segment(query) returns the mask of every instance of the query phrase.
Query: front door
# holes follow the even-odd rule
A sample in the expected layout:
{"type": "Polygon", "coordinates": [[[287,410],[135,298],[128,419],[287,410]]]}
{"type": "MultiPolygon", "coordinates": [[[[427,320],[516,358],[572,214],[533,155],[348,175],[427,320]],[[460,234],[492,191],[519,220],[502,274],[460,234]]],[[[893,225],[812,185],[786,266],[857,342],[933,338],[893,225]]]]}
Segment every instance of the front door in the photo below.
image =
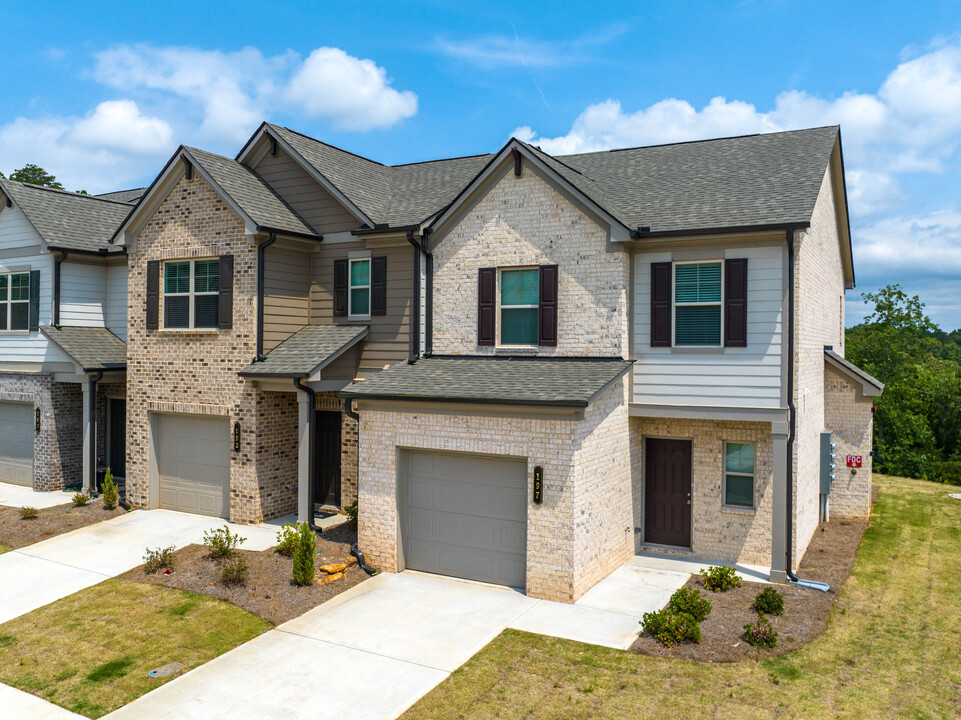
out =
{"type": "Polygon", "coordinates": [[[109,413],[110,417],[109,428],[109,458],[108,465],[115,478],[125,478],[126,434],[126,401],[122,399],[109,399],[109,413]]]}
{"type": "Polygon", "coordinates": [[[323,506],[340,507],[341,499],[341,412],[318,411],[315,418],[316,434],[316,452],[314,478],[314,504],[323,506]]]}
{"type": "Polygon", "coordinates": [[[691,544],[691,503],[692,441],[648,438],[645,444],[645,542],[689,548],[691,544]]]}

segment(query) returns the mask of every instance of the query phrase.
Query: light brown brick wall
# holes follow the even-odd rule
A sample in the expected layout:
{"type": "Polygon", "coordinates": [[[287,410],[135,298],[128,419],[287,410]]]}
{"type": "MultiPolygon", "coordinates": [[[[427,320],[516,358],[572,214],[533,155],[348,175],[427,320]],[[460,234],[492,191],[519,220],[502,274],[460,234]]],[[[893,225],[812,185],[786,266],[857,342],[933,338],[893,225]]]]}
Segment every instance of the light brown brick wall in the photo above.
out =
{"type": "Polygon", "coordinates": [[[824,379],[825,411],[825,428],[831,431],[837,457],[836,479],[832,486],[829,503],[830,517],[864,517],[870,514],[870,504],[872,469],[873,424],[872,399],[859,395],[858,390],[852,383],[828,367],[824,379]],[[861,455],[863,466],[856,470],[846,467],[847,455],[861,455]]]}

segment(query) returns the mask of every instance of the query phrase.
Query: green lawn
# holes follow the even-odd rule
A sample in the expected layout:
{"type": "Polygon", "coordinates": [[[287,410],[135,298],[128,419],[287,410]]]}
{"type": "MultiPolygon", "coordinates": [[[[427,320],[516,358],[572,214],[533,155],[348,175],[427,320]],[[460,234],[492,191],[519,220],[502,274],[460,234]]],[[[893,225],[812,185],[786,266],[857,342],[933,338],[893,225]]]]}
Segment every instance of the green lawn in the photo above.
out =
{"type": "Polygon", "coordinates": [[[151,585],[109,580],[0,625],[0,681],[92,718],[100,717],[174,678],[154,679],[147,676],[148,671],[170,662],[182,662],[185,671],[198,666],[269,629],[270,623],[227,603],[197,594],[151,585]]]}
{"type": "Polygon", "coordinates": [[[2,554],[8,552],[12,550],[12,548],[2,544],[0,544],[0,554],[2,554]]]}
{"type": "Polygon", "coordinates": [[[409,711],[404,718],[468,719],[513,718],[732,718],[961,718],[961,502],[945,497],[950,488],[928,482],[875,476],[882,493],[859,551],[855,568],[840,594],[825,634],[804,648],[777,658],[726,665],[715,665],[660,659],[508,630],[409,711]]]}

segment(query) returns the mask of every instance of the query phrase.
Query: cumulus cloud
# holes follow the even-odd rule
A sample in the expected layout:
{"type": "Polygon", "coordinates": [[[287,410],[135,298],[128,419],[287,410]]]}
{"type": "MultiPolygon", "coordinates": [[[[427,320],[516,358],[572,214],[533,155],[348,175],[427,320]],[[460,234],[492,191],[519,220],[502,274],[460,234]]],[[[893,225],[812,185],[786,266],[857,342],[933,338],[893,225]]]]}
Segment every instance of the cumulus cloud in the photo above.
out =
{"type": "Polygon", "coordinates": [[[121,152],[144,154],[151,154],[166,150],[170,145],[172,137],[172,130],[169,124],[158,118],[143,115],[136,103],[130,100],[103,101],[86,117],[75,123],[69,137],[82,146],[115,150],[121,152]]]}

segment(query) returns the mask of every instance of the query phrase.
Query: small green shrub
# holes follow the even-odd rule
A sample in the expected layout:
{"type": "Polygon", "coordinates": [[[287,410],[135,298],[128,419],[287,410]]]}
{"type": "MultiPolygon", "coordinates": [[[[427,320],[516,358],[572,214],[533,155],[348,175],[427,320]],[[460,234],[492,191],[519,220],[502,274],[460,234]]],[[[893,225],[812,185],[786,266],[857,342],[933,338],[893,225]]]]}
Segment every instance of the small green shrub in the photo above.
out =
{"type": "Polygon", "coordinates": [[[779,616],[783,613],[784,607],[784,599],[780,592],[773,587],[768,586],[755,596],[752,607],[759,615],[770,614],[779,616]]]}
{"type": "Polygon", "coordinates": [[[238,556],[223,559],[220,566],[220,574],[221,582],[225,585],[241,585],[246,582],[249,572],[249,565],[246,560],[238,556]]]}
{"type": "Polygon", "coordinates": [[[738,577],[734,568],[726,566],[712,566],[707,569],[703,569],[699,572],[702,576],[704,587],[713,592],[725,591],[731,588],[742,586],[742,580],[738,577]]]}
{"type": "Polygon", "coordinates": [[[296,524],[292,523],[285,523],[277,533],[277,544],[275,547],[276,552],[286,557],[292,557],[299,543],[299,534],[296,524]]]}
{"type": "Polygon", "coordinates": [[[699,643],[701,639],[701,631],[697,621],[693,616],[687,613],[679,613],[668,607],[658,611],[644,614],[641,622],[643,631],[666,647],[671,647],[684,642],[699,643]]]}
{"type": "Polygon", "coordinates": [[[81,492],[77,492],[72,499],[74,505],[78,507],[82,507],[86,505],[90,502],[91,498],[87,495],[81,492]]]}
{"type": "Polygon", "coordinates": [[[702,597],[699,589],[685,587],[678,590],[672,595],[667,606],[676,613],[685,613],[690,615],[698,622],[703,621],[709,614],[712,608],[712,600],[702,597]]]}
{"type": "Polygon", "coordinates": [[[299,524],[299,541],[293,556],[293,582],[300,586],[307,586],[313,583],[315,575],[314,556],[316,549],[316,536],[305,521],[299,524]]]}
{"type": "Polygon", "coordinates": [[[755,647],[763,647],[774,648],[777,643],[778,634],[771,625],[767,618],[762,615],[754,623],[748,623],[743,626],[744,630],[744,639],[751,645],[755,647]]]}
{"type": "Polygon", "coordinates": [[[116,508],[119,500],[117,487],[113,479],[113,475],[111,469],[107,468],[101,490],[103,505],[105,509],[112,510],[116,508]]]}
{"type": "Polygon", "coordinates": [[[343,508],[350,525],[353,529],[357,529],[358,525],[358,502],[355,500],[354,502],[347,505],[343,508]]]}
{"type": "Polygon", "coordinates": [[[144,570],[145,574],[152,574],[162,569],[172,569],[174,565],[174,556],[175,546],[172,545],[166,548],[146,549],[144,557],[144,570]]]}
{"type": "Polygon", "coordinates": [[[20,509],[20,515],[22,519],[32,519],[36,518],[39,514],[39,510],[37,508],[30,506],[22,506],[20,509]]]}
{"type": "Polygon", "coordinates": [[[223,528],[218,528],[204,533],[204,542],[210,550],[211,556],[215,559],[225,559],[231,557],[235,548],[247,540],[240,535],[232,532],[227,524],[223,528]]]}

